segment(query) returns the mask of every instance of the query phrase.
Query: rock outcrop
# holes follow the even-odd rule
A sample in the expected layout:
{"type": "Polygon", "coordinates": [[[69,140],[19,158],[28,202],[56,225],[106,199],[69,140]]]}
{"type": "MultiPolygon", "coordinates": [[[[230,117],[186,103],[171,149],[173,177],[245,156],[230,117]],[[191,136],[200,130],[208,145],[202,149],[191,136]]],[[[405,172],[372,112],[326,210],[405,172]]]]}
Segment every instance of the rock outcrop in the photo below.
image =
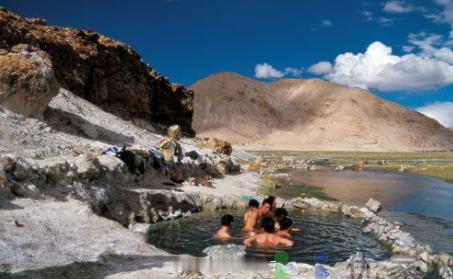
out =
{"type": "Polygon", "coordinates": [[[208,140],[208,144],[211,149],[215,152],[220,154],[231,155],[232,151],[232,147],[230,143],[226,141],[216,138],[211,138],[208,140]]]}
{"type": "Polygon", "coordinates": [[[10,53],[3,49],[0,53],[0,106],[4,107],[14,112],[27,116],[35,116],[40,117],[53,97],[58,94],[59,85],[54,76],[52,65],[48,55],[43,51],[28,45],[16,45],[11,48],[10,53]]]}
{"type": "Polygon", "coordinates": [[[129,120],[146,119],[154,124],[166,126],[180,124],[183,134],[194,137],[195,133],[191,126],[193,110],[193,92],[179,85],[174,85],[141,60],[140,55],[125,44],[114,40],[92,31],[50,26],[43,19],[26,19],[0,7],[0,49],[11,50],[16,44],[27,44],[45,51],[49,56],[54,68],[55,76],[62,87],[78,95],[110,112],[129,120]]]}

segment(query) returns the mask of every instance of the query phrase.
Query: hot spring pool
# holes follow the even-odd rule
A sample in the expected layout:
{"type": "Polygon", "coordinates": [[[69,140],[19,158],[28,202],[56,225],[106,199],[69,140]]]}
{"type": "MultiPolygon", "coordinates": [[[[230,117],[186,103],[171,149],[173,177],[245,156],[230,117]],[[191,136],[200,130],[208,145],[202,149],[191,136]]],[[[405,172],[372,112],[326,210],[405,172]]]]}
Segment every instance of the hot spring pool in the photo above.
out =
{"type": "MultiPolygon", "coordinates": [[[[247,249],[247,257],[255,259],[272,260],[277,251],[285,251],[289,256],[289,260],[314,264],[315,256],[324,255],[327,264],[331,264],[348,259],[351,255],[357,252],[362,252],[367,257],[377,260],[388,258],[390,254],[386,248],[370,236],[363,234],[359,223],[352,219],[330,214],[290,212],[289,216],[294,220],[294,227],[303,228],[302,232],[293,233],[294,246],[290,248],[280,248],[273,250],[265,250],[254,247],[247,249]]],[[[174,254],[187,254],[195,256],[206,256],[202,251],[207,247],[224,243],[242,244],[244,235],[241,229],[243,225],[243,212],[216,212],[195,214],[186,219],[181,219],[155,224],[151,227],[148,236],[148,242],[159,248],[174,254]],[[220,217],[227,213],[232,214],[234,218],[232,233],[234,239],[227,242],[212,239],[213,235],[220,226],[220,217]]]]}

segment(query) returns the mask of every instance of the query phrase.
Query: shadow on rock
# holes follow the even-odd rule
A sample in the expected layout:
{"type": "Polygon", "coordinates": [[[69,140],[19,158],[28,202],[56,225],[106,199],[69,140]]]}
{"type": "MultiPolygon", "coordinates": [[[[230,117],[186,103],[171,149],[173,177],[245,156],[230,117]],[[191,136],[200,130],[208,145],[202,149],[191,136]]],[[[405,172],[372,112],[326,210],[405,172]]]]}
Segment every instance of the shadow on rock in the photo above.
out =
{"type": "Polygon", "coordinates": [[[75,278],[79,279],[84,278],[104,278],[110,275],[123,272],[130,272],[143,269],[162,268],[164,263],[165,262],[178,261],[178,256],[148,256],[126,255],[104,255],[100,257],[99,261],[93,262],[75,262],[67,265],[51,267],[33,270],[27,270],[17,273],[10,274],[0,273],[0,278],[18,278],[22,279],[29,278],[37,279],[52,278],[75,278]]]}
{"type": "Polygon", "coordinates": [[[44,113],[45,120],[54,130],[78,136],[82,136],[88,139],[97,140],[110,144],[125,145],[130,145],[134,143],[134,137],[124,135],[110,130],[106,128],[89,122],[83,118],[75,114],[55,109],[49,107],[44,113]]]}
{"type": "Polygon", "coordinates": [[[11,201],[15,198],[7,199],[1,199],[0,197],[0,211],[3,210],[10,210],[23,209],[23,207],[18,206],[14,204],[11,201]]]}

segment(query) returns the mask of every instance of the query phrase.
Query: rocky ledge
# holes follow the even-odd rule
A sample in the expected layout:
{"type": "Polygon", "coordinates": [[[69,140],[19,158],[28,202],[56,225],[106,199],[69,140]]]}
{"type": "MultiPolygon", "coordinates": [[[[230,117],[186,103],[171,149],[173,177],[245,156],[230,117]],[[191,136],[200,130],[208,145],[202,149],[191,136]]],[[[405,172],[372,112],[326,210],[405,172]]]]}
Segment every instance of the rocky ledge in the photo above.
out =
{"type": "Polygon", "coordinates": [[[56,79],[62,87],[101,107],[105,110],[140,125],[144,121],[149,121],[157,126],[161,125],[166,126],[177,124],[181,126],[184,134],[190,136],[196,135],[191,125],[193,112],[193,92],[180,85],[173,84],[168,80],[142,61],[139,54],[134,51],[130,46],[89,30],[48,26],[46,20],[22,17],[0,7],[0,53],[14,52],[14,46],[24,44],[47,53],[52,64],[56,79]]]}
{"type": "MultiPolygon", "coordinates": [[[[362,232],[370,234],[389,248],[394,256],[403,256],[381,262],[371,262],[368,268],[362,271],[364,275],[368,274],[369,278],[393,278],[396,276],[403,278],[452,278],[453,274],[453,258],[449,255],[445,253],[434,254],[431,248],[427,245],[423,245],[419,243],[408,233],[401,230],[401,224],[394,222],[390,222],[377,215],[382,208],[381,204],[377,201],[370,199],[364,207],[353,206],[344,204],[340,202],[321,201],[315,198],[309,198],[301,197],[290,201],[289,203],[294,209],[303,210],[312,210],[320,212],[328,212],[362,220],[362,232]]],[[[359,257],[354,256],[346,262],[337,264],[332,268],[332,272],[345,274],[344,272],[350,271],[352,262],[359,257]]]]}

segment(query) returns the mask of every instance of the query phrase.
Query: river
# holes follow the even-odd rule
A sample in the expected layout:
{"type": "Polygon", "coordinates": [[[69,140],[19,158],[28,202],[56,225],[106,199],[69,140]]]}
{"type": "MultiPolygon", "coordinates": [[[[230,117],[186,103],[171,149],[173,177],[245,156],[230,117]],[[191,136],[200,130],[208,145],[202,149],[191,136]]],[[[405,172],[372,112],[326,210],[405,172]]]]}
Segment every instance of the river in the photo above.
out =
{"type": "Polygon", "coordinates": [[[453,254],[453,184],[442,180],[406,173],[379,171],[338,171],[332,170],[302,171],[296,170],[289,173],[292,184],[285,187],[298,187],[296,185],[306,185],[320,187],[327,196],[346,203],[363,206],[369,198],[379,200],[385,209],[379,214],[388,219],[403,223],[402,229],[412,234],[419,242],[428,244],[436,251],[442,251],[453,254]]]}

